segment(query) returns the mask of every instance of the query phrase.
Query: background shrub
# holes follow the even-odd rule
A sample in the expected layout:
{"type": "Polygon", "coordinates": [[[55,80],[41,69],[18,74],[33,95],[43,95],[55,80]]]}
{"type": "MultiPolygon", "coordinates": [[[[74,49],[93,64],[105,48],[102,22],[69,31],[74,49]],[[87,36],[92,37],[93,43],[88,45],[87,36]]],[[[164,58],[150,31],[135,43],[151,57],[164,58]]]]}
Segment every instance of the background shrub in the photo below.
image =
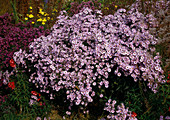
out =
{"type": "Polygon", "coordinates": [[[0,70],[4,72],[5,70],[10,68],[8,64],[9,64],[9,61],[12,57],[14,52],[20,49],[21,48],[25,50],[28,50],[28,46],[30,42],[31,42],[36,38],[37,38],[42,35],[47,35],[49,34],[49,30],[48,29],[46,30],[41,26],[40,26],[37,28],[32,27],[31,22],[31,21],[26,24],[21,23],[21,22],[17,24],[14,24],[14,20],[12,16],[13,15],[5,14],[4,15],[0,17],[0,44],[1,48],[0,51],[0,70]]]}

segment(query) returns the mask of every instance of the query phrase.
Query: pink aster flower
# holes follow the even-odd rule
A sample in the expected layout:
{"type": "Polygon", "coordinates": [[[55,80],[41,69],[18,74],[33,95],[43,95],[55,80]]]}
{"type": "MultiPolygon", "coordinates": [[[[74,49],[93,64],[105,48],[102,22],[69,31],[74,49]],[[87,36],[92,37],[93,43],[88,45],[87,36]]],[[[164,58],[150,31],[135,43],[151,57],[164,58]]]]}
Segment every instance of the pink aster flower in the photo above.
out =
{"type": "Polygon", "coordinates": [[[100,94],[100,98],[104,97],[103,96],[103,94],[100,94]]]}

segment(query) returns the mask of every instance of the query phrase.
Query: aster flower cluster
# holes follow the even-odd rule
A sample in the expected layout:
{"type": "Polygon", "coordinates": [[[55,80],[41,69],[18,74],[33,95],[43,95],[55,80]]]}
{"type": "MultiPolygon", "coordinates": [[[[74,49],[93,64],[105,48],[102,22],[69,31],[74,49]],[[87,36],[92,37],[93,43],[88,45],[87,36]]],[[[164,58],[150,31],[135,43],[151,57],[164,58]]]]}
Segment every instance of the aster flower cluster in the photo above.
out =
{"type": "MultiPolygon", "coordinates": [[[[155,48],[152,46],[156,44],[157,39],[150,35],[147,29],[146,20],[144,16],[136,9],[132,9],[126,14],[126,9],[119,9],[115,14],[102,17],[101,11],[97,10],[93,11],[90,9],[84,7],[81,12],[68,19],[66,11],[61,11],[61,15],[52,28],[52,32],[47,37],[43,36],[40,37],[33,42],[29,44],[29,54],[21,50],[14,53],[13,58],[19,66],[20,62],[26,68],[28,68],[24,59],[25,58],[29,60],[33,63],[39,62],[33,65],[37,70],[30,77],[29,82],[36,83],[40,89],[40,92],[45,92],[50,94],[50,99],[53,99],[53,95],[49,88],[58,91],[64,88],[66,89],[67,99],[71,103],[69,109],[75,102],[75,105],[87,106],[89,102],[93,102],[93,98],[97,93],[92,89],[95,86],[108,88],[110,83],[107,80],[109,72],[111,72],[113,66],[118,66],[115,71],[116,76],[121,76],[122,71],[126,76],[131,75],[136,83],[137,80],[144,80],[149,82],[148,85],[154,92],[157,92],[158,83],[163,83],[165,82],[162,68],[160,66],[159,53],[154,57],[149,54],[149,52],[154,52],[155,48]]],[[[67,113],[70,114],[69,110],[67,113]]]]}
{"type": "MultiPolygon", "coordinates": [[[[162,46],[163,44],[164,46],[164,51],[162,51],[163,55],[168,57],[166,58],[169,58],[170,56],[170,49],[169,44],[170,40],[169,31],[170,27],[169,25],[170,21],[169,17],[170,17],[169,11],[170,5],[170,1],[164,0],[159,0],[161,1],[156,1],[153,5],[153,2],[149,1],[145,1],[143,4],[144,12],[143,12],[146,17],[151,16],[152,16],[153,19],[149,19],[148,21],[148,25],[149,24],[152,22],[150,21],[154,21],[155,25],[150,25],[148,26],[150,26],[149,30],[151,34],[158,38],[158,40],[157,44],[162,46]],[[151,14],[146,14],[146,11],[150,13],[151,14]]],[[[141,0],[139,1],[135,1],[137,2],[133,4],[133,8],[135,5],[137,9],[138,7],[138,10],[141,10],[142,1],[141,0]]],[[[169,59],[166,59],[166,65],[164,67],[164,71],[166,71],[166,70],[170,64],[170,63],[169,59]]]]}
{"type": "Polygon", "coordinates": [[[131,111],[128,111],[128,108],[125,108],[124,104],[122,102],[120,106],[119,104],[117,107],[118,110],[116,112],[115,107],[116,102],[114,99],[113,102],[110,98],[106,104],[106,108],[105,106],[104,110],[109,112],[110,114],[106,117],[109,119],[111,119],[116,120],[114,119],[119,120],[126,120],[127,116],[128,118],[128,120],[136,120],[138,119],[134,116],[133,115],[131,111]],[[118,113],[116,115],[113,113],[118,113]]]}
{"type": "MultiPolygon", "coordinates": [[[[156,19],[153,14],[149,13],[151,14],[146,14],[145,10],[144,13],[144,15],[146,15],[147,20],[146,18],[147,24],[149,24],[149,27],[155,27],[159,24],[158,23],[156,19]]],[[[128,8],[133,9],[137,9],[139,11],[143,10],[142,9],[142,1],[141,0],[137,0],[128,8]]],[[[144,5],[145,9],[147,6],[144,5]]],[[[148,3],[148,1],[144,2],[147,3],[148,3]]]]}

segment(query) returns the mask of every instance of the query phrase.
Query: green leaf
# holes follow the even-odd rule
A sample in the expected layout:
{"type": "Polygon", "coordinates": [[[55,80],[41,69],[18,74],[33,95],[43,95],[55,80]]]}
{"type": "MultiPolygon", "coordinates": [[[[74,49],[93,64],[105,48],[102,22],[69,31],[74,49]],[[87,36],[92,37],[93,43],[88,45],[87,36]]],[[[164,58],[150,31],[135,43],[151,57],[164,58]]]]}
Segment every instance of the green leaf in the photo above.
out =
{"type": "Polygon", "coordinates": [[[116,83],[115,81],[114,84],[118,85],[117,81],[116,83]]]}
{"type": "Polygon", "coordinates": [[[101,92],[104,93],[106,91],[102,89],[101,92]]]}
{"type": "Polygon", "coordinates": [[[117,91],[121,88],[119,87],[115,90],[117,91]]]}

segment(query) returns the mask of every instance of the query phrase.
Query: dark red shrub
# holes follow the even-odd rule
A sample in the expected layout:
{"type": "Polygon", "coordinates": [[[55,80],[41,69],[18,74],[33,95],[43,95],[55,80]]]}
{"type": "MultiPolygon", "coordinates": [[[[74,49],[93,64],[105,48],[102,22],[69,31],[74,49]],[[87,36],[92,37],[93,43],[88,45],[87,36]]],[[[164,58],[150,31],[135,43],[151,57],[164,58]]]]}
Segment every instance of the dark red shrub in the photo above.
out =
{"type": "Polygon", "coordinates": [[[13,16],[7,13],[2,16],[0,16],[0,52],[0,71],[5,71],[6,69],[10,69],[7,67],[10,67],[9,62],[9,61],[12,57],[14,52],[19,50],[20,48],[24,50],[27,50],[30,42],[33,42],[34,38],[36,39],[37,38],[41,36],[41,35],[45,35],[45,36],[49,34],[49,30],[44,30],[44,27],[40,26],[38,28],[34,28],[31,23],[31,21],[26,24],[21,23],[21,22],[15,25],[12,19],[13,19],[13,16]]]}

